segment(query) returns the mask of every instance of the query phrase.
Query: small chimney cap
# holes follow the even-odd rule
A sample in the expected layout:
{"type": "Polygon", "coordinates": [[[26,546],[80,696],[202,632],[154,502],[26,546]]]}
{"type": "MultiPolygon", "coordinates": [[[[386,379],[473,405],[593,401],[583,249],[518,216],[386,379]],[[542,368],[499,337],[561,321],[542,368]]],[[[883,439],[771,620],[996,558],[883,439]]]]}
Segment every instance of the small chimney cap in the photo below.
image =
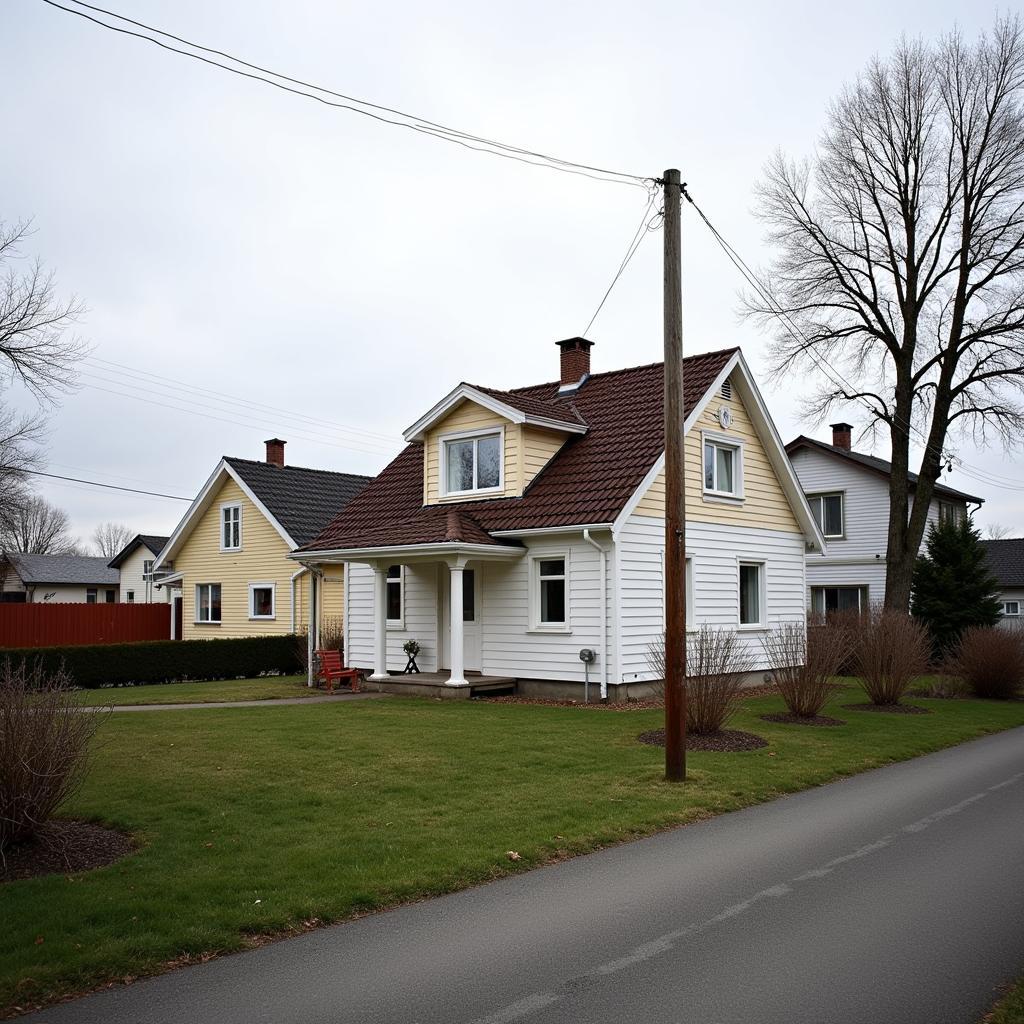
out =
{"type": "Polygon", "coordinates": [[[590,349],[595,343],[582,337],[575,337],[566,339],[555,342],[563,351],[582,348],[590,349]]]}
{"type": "Polygon", "coordinates": [[[835,430],[846,431],[852,431],[853,427],[851,424],[843,422],[837,422],[829,425],[831,429],[835,430]]]}

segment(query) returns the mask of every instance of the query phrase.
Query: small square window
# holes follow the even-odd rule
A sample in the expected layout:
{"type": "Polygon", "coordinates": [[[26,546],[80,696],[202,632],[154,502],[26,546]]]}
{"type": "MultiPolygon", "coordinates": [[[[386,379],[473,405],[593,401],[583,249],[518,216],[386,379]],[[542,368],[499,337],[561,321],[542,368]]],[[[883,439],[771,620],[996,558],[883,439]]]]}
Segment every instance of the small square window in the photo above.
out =
{"type": "Polygon", "coordinates": [[[838,538],[844,536],[843,507],[843,493],[812,495],[808,500],[815,520],[826,538],[838,538]]]}
{"type": "Polygon", "coordinates": [[[564,626],[567,620],[566,611],[566,562],[564,558],[538,559],[535,564],[538,584],[538,624],[542,627],[564,626]]]}
{"type": "Polygon", "coordinates": [[[1020,602],[1016,601],[1007,601],[1003,603],[1003,616],[1020,616],[1020,602]]]}
{"type": "Polygon", "coordinates": [[[502,480],[502,433],[490,433],[480,436],[443,441],[445,494],[455,494],[480,490],[494,490],[500,488],[502,480]]]}
{"type": "Polygon", "coordinates": [[[127,603],[134,603],[135,597],[134,591],[128,590],[126,595],[126,599],[127,603]]]}
{"type": "Polygon", "coordinates": [[[221,585],[217,583],[211,584],[197,584],[195,590],[195,622],[200,623],[220,624],[221,620],[221,585]]]}
{"type": "Polygon", "coordinates": [[[249,588],[249,619],[273,619],[275,615],[275,585],[271,583],[250,583],[249,588]]]}
{"type": "Polygon", "coordinates": [[[740,450],[737,445],[725,443],[717,440],[704,438],[704,490],[709,493],[737,497],[741,494],[741,463],[740,450]]]}

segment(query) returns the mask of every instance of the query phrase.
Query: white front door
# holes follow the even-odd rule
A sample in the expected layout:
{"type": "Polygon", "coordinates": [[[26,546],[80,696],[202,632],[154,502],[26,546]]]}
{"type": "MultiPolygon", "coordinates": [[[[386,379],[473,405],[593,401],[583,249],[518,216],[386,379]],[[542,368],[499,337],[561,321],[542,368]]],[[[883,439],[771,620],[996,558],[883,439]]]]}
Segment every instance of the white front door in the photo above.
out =
{"type": "MultiPolygon", "coordinates": [[[[479,572],[473,569],[464,569],[463,574],[463,605],[462,612],[463,624],[464,670],[480,672],[482,664],[480,618],[480,583],[479,572]]],[[[444,637],[444,667],[449,668],[451,664],[450,652],[451,644],[450,571],[440,573],[440,595],[442,611],[442,633],[444,637]]]]}

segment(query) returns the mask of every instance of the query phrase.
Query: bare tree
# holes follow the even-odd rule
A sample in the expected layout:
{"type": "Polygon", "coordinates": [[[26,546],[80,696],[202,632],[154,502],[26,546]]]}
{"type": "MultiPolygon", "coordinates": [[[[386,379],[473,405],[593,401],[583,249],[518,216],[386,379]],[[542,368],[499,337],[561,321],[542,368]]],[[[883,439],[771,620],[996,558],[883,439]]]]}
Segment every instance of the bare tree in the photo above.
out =
{"type": "Polygon", "coordinates": [[[80,551],[77,543],[70,533],[70,521],[66,512],[54,506],[38,495],[27,495],[10,513],[0,518],[0,550],[38,554],[76,554],[80,551]]]}
{"type": "Polygon", "coordinates": [[[26,481],[26,471],[36,468],[40,465],[39,446],[43,436],[43,423],[40,416],[33,414],[18,414],[0,405],[0,525],[22,507],[29,497],[26,481]]]}
{"type": "Polygon", "coordinates": [[[759,189],[759,209],[776,249],[770,297],[745,296],[746,313],[776,328],[772,366],[779,379],[797,369],[817,370],[828,379],[807,404],[807,415],[818,420],[839,404],[855,402],[868,410],[867,430],[887,432],[892,452],[886,606],[905,610],[909,602],[913,565],[925,532],[927,511],[942,467],[950,462],[949,433],[984,444],[995,438],[1007,446],[1019,443],[1024,422],[1024,232],[1024,37],[1019,19],[1009,16],[971,45],[955,32],[935,44],[903,40],[888,61],[876,59],[829,109],[827,128],[814,158],[798,164],[777,154],[759,189]],[[912,504],[908,479],[911,443],[924,445],[912,504]],[[775,322],[775,303],[784,316],[775,322]]]}
{"type": "Polygon", "coordinates": [[[135,535],[126,525],[112,522],[105,522],[98,525],[92,535],[91,539],[99,555],[110,559],[120,552],[135,535]]]}
{"type": "Polygon", "coordinates": [[[992,523],[986,529],[986,538],[992,540],[1000,540],[1010,538],[1013,532],[1011,528],[999,523],[992,523]]]}

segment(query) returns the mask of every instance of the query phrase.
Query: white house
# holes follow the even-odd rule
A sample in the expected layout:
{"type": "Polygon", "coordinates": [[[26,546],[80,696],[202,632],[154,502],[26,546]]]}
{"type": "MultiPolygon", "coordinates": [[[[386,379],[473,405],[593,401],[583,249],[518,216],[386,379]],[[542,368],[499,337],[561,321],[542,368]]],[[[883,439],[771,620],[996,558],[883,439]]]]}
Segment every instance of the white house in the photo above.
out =
{"type": "Polygon", "coordinates": [[[157,559],[168,540],[167,536],[141,535],[135,536],[108,564],[110,568],[118,570],[120,574],[120,599],[126,603],[169,603],[171,599],[171,589],[155,586],[162,574],[154,574],[154,568],[157,559]]]}
{"type": "MultiPolygon", "coordinates": [[[[416,677],[393,678],[407,663],[402,644],[414,638],[422,649],[417,662],[447,695],[467,696],[491,679],[515,680],[520,693],[581,694],[585,679],[614,701],[647,688],[655,675],[648,662],[648,648],[664,630],[663,364],[590,374],[590,341],[578,337],[561,342],[560,381],[504,391],[462,383],[434,404],[404,433],[409,446],[312,542],[290,556],[319,572],[344,565],[347,664],[369,670],[381,685],[412,685],[416,677]]],[[[769,414],[738,348],[688,357],[685,361],[688,622],[693,627],[705,623],[742,632],[762,673],[765,663],[759,639],[774,625],[805,619],[805,549],[821,550],[823,541],[769,414]]]]}
{"type": "MultiPolygon", "coordinates": [[[[817,612],[862,608],[884,599],[886,578],[886,554],[888,542],[890,462],[851,449],[851,424],[832,424],[833,438],[831,444],[800,435],[785,447],[827,544],[827,550],[807,554],[807,577],[810,609],[817,612]]],[[[984,500],[937,482],[928,514],[928,523],[968,514],[968,505],[980,506],[984,500]]],[[[916,474],[910,474],[911,488],[916,483],[916,474]]]]}
{"type": "Polygon", "coordinates": [[[72,555],[29,554],[10,552],[0,554],[0,591],[3,603],[116,603],[119,595],[119,571],[108,566],[106,558],[72,555]]]}
{"type": "Polygon", "coordinates": [[[1007,627],[1024,626],[1024,537],[984,541],[990,569],[999,583],[1002,618],[1001,624],[1007,627]]]}

